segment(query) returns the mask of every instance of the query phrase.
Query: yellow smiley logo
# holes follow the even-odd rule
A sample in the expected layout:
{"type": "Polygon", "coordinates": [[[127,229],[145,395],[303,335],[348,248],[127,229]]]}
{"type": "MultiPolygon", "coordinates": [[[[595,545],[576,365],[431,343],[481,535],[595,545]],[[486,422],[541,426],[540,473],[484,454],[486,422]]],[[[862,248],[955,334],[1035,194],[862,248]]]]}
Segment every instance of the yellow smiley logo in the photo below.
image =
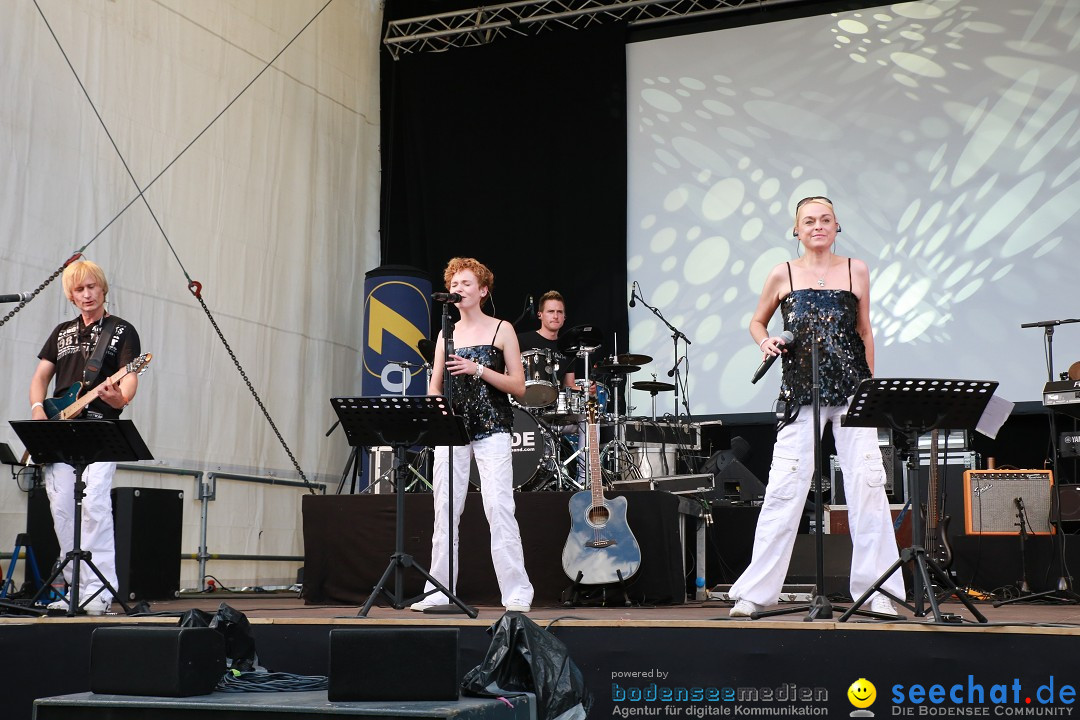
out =
{"type": "Polygon", "coordinates": [[[867,708],[873,704],[876,698],[876,688],[871,682],[864,678],[861,678],[856,681],[848,688],[847,695],[849,700],[854,707],[861,709],[867,708]]]}

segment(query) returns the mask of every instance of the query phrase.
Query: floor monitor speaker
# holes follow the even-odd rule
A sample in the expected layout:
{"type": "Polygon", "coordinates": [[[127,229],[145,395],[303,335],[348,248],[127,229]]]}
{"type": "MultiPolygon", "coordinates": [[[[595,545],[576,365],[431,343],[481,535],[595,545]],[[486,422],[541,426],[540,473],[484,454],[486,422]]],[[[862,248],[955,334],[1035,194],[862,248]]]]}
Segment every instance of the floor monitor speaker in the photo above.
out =
{"type": "Polygon", "coordinates": [[[211,694],[226,671],[225,637],[214,628],[135,627],[98,627],[91,636],[90,671],[90,691],[99,694],[138,695],[166,697],[183,697],[211,694]]]}
{"type": "Polygon", "coordinates": [[[367,628],[338,628],[330,630],[328,701],[430,701],[457,700],[459,696],[458,649],[458,628],[384,628],[371,627],[367,628]]]}

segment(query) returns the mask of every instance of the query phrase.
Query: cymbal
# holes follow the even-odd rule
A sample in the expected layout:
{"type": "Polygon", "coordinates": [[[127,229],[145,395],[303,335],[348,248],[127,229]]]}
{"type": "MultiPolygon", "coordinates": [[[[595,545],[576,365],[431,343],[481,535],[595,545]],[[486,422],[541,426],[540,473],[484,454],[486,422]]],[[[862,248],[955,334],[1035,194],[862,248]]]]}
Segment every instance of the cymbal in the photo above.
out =
{"type": "Polygon", "coordinates": [[[615,374],[629,374],[640,370],[641,366],[630,364],[603,364],[595,367],[598,372],[603,372],[615,374]]]}
{"type": "Polygon", "coordinates": [[[643,390],[654,393],[664,391],[670,391],[675,389],[675,385],[670,383],[654,381],[638,381],[631,384],[633,389],[643,390]]]}
{"type": "Polygon", "coordinates": [[[558,338],[557,345],[559,351],[571,354],[584,350],[591,352],[598,348],[602,343],[601,332],[592,325],[578,325],[565,332],[558,338]]]}
{"type": "Polygon", "coordinates": [[[631,354],[630,353],[618,355],[615,359],[619,364],[628,365],[645,365],[652,362],[653,358],[649,356],[641,354],[631,354]]]}

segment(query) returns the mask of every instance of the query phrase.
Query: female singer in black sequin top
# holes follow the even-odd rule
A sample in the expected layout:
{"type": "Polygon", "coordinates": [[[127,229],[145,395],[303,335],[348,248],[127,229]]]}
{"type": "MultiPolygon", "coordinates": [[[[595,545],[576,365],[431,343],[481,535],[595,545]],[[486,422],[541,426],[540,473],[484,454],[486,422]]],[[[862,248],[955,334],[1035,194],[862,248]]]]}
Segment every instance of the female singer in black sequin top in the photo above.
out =
{"type": "MultiPolygon", "coordinates": [[[[840,228],[831,201],[823,197],[810,197],[798,202],[793,233],[803,247],[803,256],[772,268],[748,329],[766,357],[782,354],[783,368],[781,398],[793,412],[778,431],[765,499],[757,525],[751,564],[731,588],[730,595],[737,602],[729,614],[742,618],[776,602],[787,571],[798,526],[813,476],[812,345],[815,329],[819,335],[820,427],[831,421],[844,483],[853,548],[849,587],[853,598],[861,596],[899,558],[885,486],[886,478],[875,428],[842,427],[840,419],[860,381],[873,375],[874,340],[869,318],[869,270],[863,261],[834,254],[833,247],[840,228]],[[770,336],[767,326],[778,307],[785,327],[796,338],[789,349],[779,336],[770,336]]],[[[895,616],[895,606],[885,594],[874,593],[869,609],[895,616]]],[[[882,587],[901,601],[906,598],[902,575],[895,572],[882,587]]]]}
{"type": "MultiPolygon", "coordinates": [[[[475,458],[480,477],[483,504],[490,530],[492,561],[500,589],[502,602],[507,610],[528,612],[535,593],[525,570],[519,527],[516,520],[513,493],[512,440],[513,410],[507,394],[522,395],[526,388],[517,335],[512,325],[481,311],[489,298],[494,278],[487,266],[472,258],[452,258],[443,273],[446,289],[461,296],[456,305],[461,315],[453,330],[453,354],[447,358],[444,337],[439,335],[428,394],[442,396],[444,368],[451,374],[453,413],[464,417],[470,440],[468,445],[453,447],[454,583],[448,582],[449,535],[448,526],[449,447],[436,447],[433,482],[435,520],[430,574],[456,594],[458,530],[469,484],[471,459],[475,458]]],[[[441,592],[434,592],[411,606],[415,611],[450,602],[441,592]]],[[[425,593],[435,590],[428,582],[425,593]]]]}

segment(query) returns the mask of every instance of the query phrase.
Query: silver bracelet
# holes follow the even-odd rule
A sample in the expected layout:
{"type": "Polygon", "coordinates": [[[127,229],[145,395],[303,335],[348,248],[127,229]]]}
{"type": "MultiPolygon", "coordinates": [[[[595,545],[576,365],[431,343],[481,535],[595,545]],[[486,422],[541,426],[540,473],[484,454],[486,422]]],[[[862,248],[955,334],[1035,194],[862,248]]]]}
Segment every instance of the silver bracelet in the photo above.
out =
{"type": "Polygon", "coordinates": [[[474,376],[478,379],[481,379],[484,372],[485,366],[477,364],[477,370],[474,376]]]}

